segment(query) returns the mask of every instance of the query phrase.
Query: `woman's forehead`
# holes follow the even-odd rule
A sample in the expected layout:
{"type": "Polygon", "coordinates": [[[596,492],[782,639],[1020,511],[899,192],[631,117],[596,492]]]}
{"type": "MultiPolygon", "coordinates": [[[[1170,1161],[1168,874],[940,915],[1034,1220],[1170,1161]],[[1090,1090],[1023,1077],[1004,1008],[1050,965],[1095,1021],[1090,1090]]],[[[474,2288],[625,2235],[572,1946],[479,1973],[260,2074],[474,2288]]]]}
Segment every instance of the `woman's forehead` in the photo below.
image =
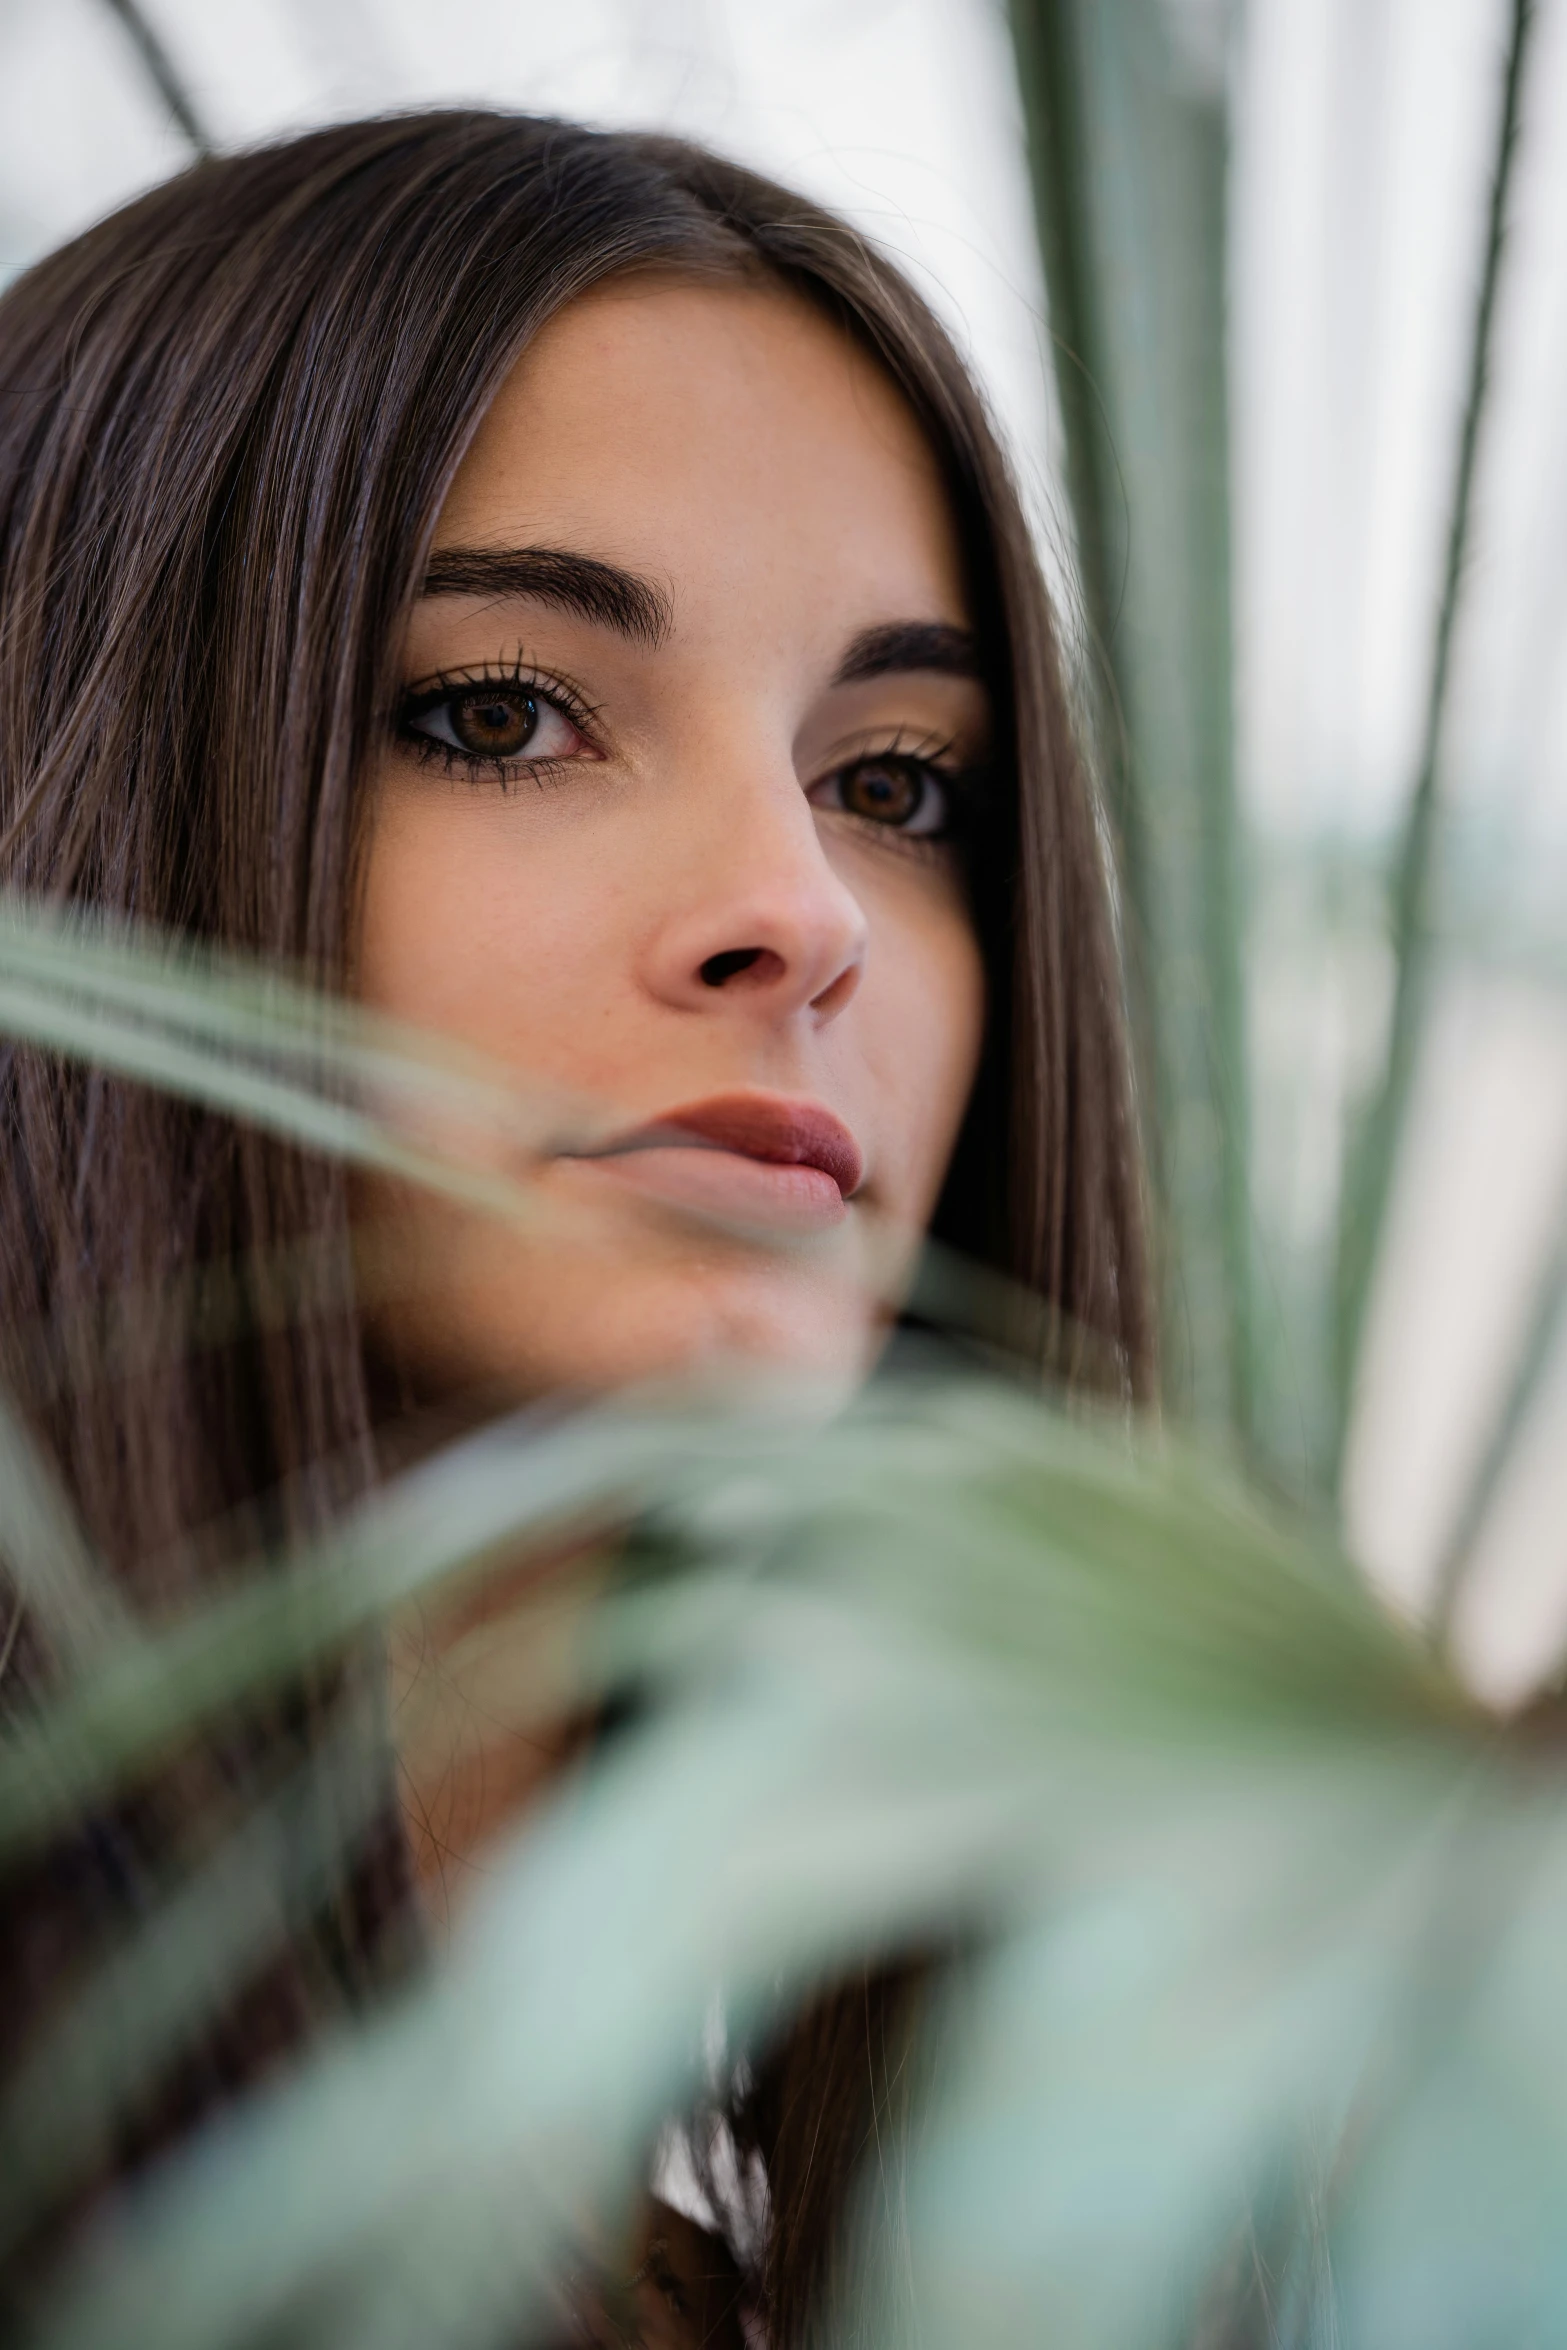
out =
{"type": "Polygon", "coordinates": [[[966,616],[958,538],[938,466],[909,405],[878,364],[799,296],[772,282],[615,281],[568,306],[542,330],[496,395],[459,470],[437,525],[436,550],[488,545],[577,547],[658,581],[676,609],[705,603],[762,615],[795,599],[817,607],[885,602],[887,618],[913,612],[961,626],[966,616]]]}

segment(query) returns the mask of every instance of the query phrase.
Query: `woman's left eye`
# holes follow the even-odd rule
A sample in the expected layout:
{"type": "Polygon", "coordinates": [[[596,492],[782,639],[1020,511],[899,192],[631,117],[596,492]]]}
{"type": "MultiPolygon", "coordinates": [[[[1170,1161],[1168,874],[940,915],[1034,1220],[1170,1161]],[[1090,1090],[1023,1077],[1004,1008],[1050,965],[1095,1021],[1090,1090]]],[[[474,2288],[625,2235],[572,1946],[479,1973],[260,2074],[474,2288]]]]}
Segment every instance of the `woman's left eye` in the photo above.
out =
{"type": "Polygon", "coordinates": [[[485,762],[544,762],[573,757],[586,747],[581,733],[564,711],[536,687],[508,683],[478,684],[447,688],[417,698],[403,711],[403,731],[466,759],[485,762]]]}
{"type": "Polygon", "coordinates": [[[906,836],[939,837],[950,829],[949,791],[938,771],[922,760],[895,753],[859,760],[832,773],[813,786],[808,796],[814,806],[852,815],[868,823],[906,836]]]}

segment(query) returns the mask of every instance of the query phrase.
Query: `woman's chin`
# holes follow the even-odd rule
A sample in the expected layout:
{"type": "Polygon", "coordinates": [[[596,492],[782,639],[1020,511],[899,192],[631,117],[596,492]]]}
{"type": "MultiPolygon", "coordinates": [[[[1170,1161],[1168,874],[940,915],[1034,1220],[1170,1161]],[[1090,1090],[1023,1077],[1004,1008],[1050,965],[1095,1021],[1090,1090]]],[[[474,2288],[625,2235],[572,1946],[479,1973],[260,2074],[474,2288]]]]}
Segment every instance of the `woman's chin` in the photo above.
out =
{"type": "Polygon", "coordinates": [[[597,1299],[584,1298],[582,1315],[541,1317],[529,1344],[539,1390],[563,1387],[598,1393],[668,1381],[684,1389],[734,1394],[738,1385],[767,1385],[778,1378],[839,1387],[862,1378],[873,1353],[875,1320],[865,1298],[839,1282],[787,1280],[764,1270],[749,1274],[724,1269],[677,1283],[626,1283],[597,1299]]]}
{"type": "Polygon", "coordinates": [[[880,1345],[888,1317],[843,1261],[811,1263],[726,1249],[684,1266],[666,1261],[650,1266],[615,1258],[590,1260],[562,1251],[544,1276],[532,1248],[518,1248],[503,1270],[492,1247],[471,1253],[459,1248],[413,1290],[387,1297],[372,1320],[379,1349],[393,1358],[417,1392],[530,1400],[549,1394],[601,1395],[662,1382],[739,1401],[741,1388],[786,1384],[840,1393],[864,1378],[880,1345]]]}

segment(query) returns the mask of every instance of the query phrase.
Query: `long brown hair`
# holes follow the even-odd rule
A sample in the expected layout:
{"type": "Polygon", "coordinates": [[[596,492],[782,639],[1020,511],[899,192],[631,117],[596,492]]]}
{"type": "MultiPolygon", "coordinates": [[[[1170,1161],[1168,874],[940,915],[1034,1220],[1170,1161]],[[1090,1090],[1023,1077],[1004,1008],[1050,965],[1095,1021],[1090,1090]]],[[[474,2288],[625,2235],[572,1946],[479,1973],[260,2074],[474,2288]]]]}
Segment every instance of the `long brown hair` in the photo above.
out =
{"type": "MultiPolygon", "coordinates": [[[[1052,622],[1023,519],[982,403],[943,330],[895,269],[844,224],[780,187],[677,141],[480,112],[447,112],[340,126],[242,156],[201,162],[40,263],[0,301],[0,817],[5,885],[95,904],[272,957],[339,985],[350,969],[364,769],[391,710],[396,654],[446,488],[489,399],[541,323],[592,284],[637,267],[776,273],[872,348],[919,414],[948,482],[998,710],[1004,812],[971,874],[992,1007],[984,1063],[937,1222],[945,1239],[1036,1291],[1066,1352],[1084,1345],[1127,1393],[1144,1387],[1151,1344],[1135,1146],[1104,838],[1074,734],[1052,622]]],[[[249,1508],[274,1533],[336,1506],[375,1475],[375,1410],[346,1288],[276,1311],[272,1267],[303,1242],[347,1260],[348,1202],[340,1170],[151,1092],[12,1049],[0,1067],[10,1158],[0,1202],[0,1303],[16,1386],[91,1529],[138,1604],[163,1602],[203,1574],[200,1530],[249,1508]],[[193,1268],[238,1266],[249,1308],[229,1338],[194,1355],[181,1330],[193,1268]],[[133,1299],[134,1343],[107,1360],[104,1332],[133,1299]]],[[[865,2120],[867,2046],[886,2020],[864,1987],[817,2012],[780,2053],[751,2111],[771,2177],[769,2300],[780,2339],[792,2335],[826,2257],[865,2120]]],[[[208,2044],[175,2103],[192,2111],[242,2080],[319,2012],[321,1983],[357,1980],[402,1897],[395,1839],[341,1907],[330,1966],[305,1956],[208,2044]]],[[[81,1944],[134,1888],[151,1826],[118,1819],[111,1861],[97,1833],[8,1902],[16,1926],[0,1992],[13,2032],[38,2011],[42,1954],[81,1944]]],[[[50,1670],[30,1627],[12,1651],[11,1687],[50,1670]]]]}

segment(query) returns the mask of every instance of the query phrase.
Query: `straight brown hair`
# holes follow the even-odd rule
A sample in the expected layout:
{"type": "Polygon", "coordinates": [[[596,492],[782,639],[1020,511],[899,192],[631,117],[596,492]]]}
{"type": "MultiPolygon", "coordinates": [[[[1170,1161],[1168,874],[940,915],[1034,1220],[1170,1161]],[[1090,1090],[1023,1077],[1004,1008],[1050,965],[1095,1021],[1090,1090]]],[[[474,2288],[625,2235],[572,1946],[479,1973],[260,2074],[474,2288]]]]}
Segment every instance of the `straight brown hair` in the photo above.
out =
{"type": "MultiPolygon", "coordinates": [[[[999,813],[970,874],[991,1002],[985,1060],[937,1220],[940,1236],[1045,1300],[1057,1372],[1145,1393],[1152,1345],[1136,1145],[1104,833],[1074,731],[1057,639],[1024,518],[983,405],[945,332],[896,269],[846,225],[787,190],[681,142],[478,111],[358,122],[192,168],[39,263],[0,301],[0,881],[270,956],[337,986],[351,969],[365,769],[391,714],[398,649],[446,489],[488,402],[541,323],[589,287],[630,269],[769,272],[816,303],[877,355],[921,419],[948,483],[998,715],[999,813]]],[[[348,1200],[341,1170],[152,1092],[13,1048],[0,1065],[9,1154],[0,1204],[0,1302],[12,1385],[135,1605],[162,1605],[202,1576],[200,1530],[249,1509],[270,1534],[297,1532],[374,1479],[377,1426],[362,1342],[346,1282],[279,1312],[273,1268],[305,1243],[348,1266],[348,1200]],[[248,1308],[228,1341],[193,1353],[181,1324],[195,1268],[238,1266],[248,1308]],[[132,1345],[106,1370],[104,1335],[134,1300],[132,1345]]],[[[834,2248],[893,1997],[864,1984],[821,2006],[778,2052],[748,2112],[770,2176],[771,2238],[762,2281],[775,2340],[796,2339],[834,2248]]],[[[306,1944],[191,2058],[148,2140],[228,2093],[369,1979],[408,1891],[392,1831],[337,1907],[326,1957],[306,1944]]],[[[62,1951],[83,1950],[165,1862],[180,1836],[179,1803],[95,1824],[8,1897],[0,2005],[12,2044],[37,2020],[62,1951]]],[[[0,1701],[50,1676],[42,1639],[24,1624],[0,1701]]],[[[299,1701],[287,1732],[310,1743],[310,1704],[299,1701]]]]}

